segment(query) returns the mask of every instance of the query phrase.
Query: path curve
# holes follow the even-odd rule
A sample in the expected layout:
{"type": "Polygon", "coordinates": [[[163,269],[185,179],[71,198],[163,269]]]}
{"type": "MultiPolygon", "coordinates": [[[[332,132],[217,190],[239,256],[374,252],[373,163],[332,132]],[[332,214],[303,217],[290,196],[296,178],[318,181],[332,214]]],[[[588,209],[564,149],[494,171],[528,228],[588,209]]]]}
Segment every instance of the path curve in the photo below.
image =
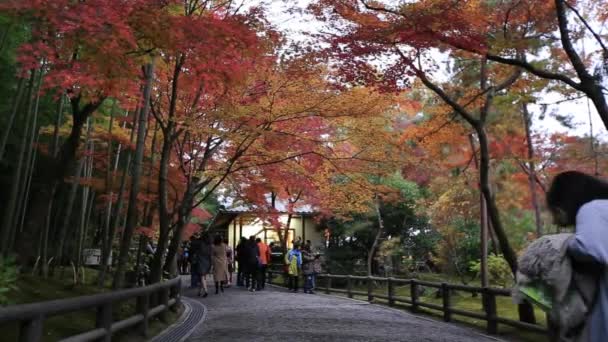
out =
{"type": "MultiPolygon", "coordinates": [[[[415,316],[407,312],[351,299],[323,295],[295,294],[279,288],[270,287],[263,291],[252,293],[240,288],[228,288],[224,294],[210,294],[206,299],[199,299],[208,309],[205,322],[198,327],[186,341],[193,342],[211,341],[218,342],[227,342],[288,341],[292,342],[317,341],[382,342],[386,341],[471,342],[494,342],[499,340],[465,328],[415,316]]],[[[187,296],[195,296],[194,290],[185,290],[187,296]]]]}

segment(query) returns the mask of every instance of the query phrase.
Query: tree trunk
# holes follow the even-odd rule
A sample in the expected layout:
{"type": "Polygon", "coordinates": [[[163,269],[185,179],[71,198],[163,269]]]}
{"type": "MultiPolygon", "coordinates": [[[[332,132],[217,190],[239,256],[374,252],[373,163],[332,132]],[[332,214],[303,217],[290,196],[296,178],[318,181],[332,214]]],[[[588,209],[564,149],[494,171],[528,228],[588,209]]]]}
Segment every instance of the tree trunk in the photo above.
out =
{"type": "Polygon", "coordinates": [[[378,222],[378,229],[376,234],[372,245],[369,251],[367,261],[367,275],[372,277],[373,273],[373,268],[372,266],[375,254],[379,244],[380,237],[382,236],[384,229],[384,225],[383,220],[381,215],[379,199],[376,194],[374,204],[378,222]]]}
{"type": "MultiPolygon", "coordinates": [[[[171,228],[171,219],[172,215],[169,211],[168,196],[168,168],[170,160],[171,150],[172,146],[173,126],[172,122],[169,122],[165,130],[163,130],[163,136],[164,140],[161,152],[161,156],[159,169],[158,192],[159,228],[159,235],[155,252],[152,263],[150,281],[153,283],[158,282],[162,279],[163,260],[168,241],[169,235],[171,228]]],[[[182,207],[187,199],[185,195],[182,201],[182,207]]]]}
{"type": "MultiPolygon", "coordinates": [[[[20,187],[20,191],[19,191],[21,199],[18,203],[18,208],[15,213],[17,214],[16,221],[12,224],[15,226],[13,229],[16,235],[17,230],[22,233],[23,228],[22,219],[25,215],[25,210],[27,207],[27,203],[29,196],[29,186],[32,174],[34,169],[35,143],[39,137],[38,132],[38,118],[40,98],[39,92],[42,82],[43,74],[41,71],[35,88],[33,122],[31,127],[29,141],[26,148],[27,150],[27,155],[25,161],[24,179],[20,187]]],[[[9,241],[9,248],[12,248],[12,244],[16,240],[12,237],[9,241]]]]}
{"type": "MultiPolygon", "coordinates": [[[[490,168],[488,140],[485,130],[482,125],[477,125],[476,129],[479,139],[481,156],[480,165],[480,174],[481,186],[487,205],[490,219],[500,245],[503,256],[509,265],[515,278],[517,271],[517,257],[508,240],[508,238],[503,228],[498,209],[494,198],[490,190],[489,173],[490,168]]],[[[520,320],[529,323],[535,323],[535,319],[533,307],[527,301],[525,303],[518,305],[518,309],[520,320]]]]}
{"type": "MultiPolygon", "coordinates": [[[[79,275],[82,262],[82,252],[86,236],[88,222],[89,208],[90,186],[82,186],[81,207],[81,212],[78,231],[76,235],[78,243],[74,249],[73,258],[75,264],[77,284],[80,278],[79,275]]],[[[85,146],[85,150],[89,156],[85,158],[86,163],[84,179],[89,180],[92,175],[92,154],[94,151],[94,146],[93,142],[88,142],[85,146]]],[[[90,119],[89,118],[87,125],[90,132],[91,124],[90,119]]]]}
{"type": "Polygon", "coordinates": [[[64,95],[62,94],[59,100],[56,120],[55,120],[53,136],[51,152],[51,156],[56,159],[59,147],[59,129],[61,125],[62,120],[65,101],[64,95]]]}
{"type": "MultiPolygon", "coordinates": [[[[112,207],[112,199],[113,195],[112,188],[112,175],[115,170],[112,166],[113,153],[112,134],[113,123],[117,104],[114,99],[110,115],[110,119],[108,131],[109,138],[107,152],[107,166],[105,184],[105,193],[107,197],[106,204],[106,209],[101,236],[101,248],[100,273],[98,279],[98,286],[103,287],[105,280],[105,266],[104,262],[106,254],[110,254],[105,249],[108,244],[112,207]]],[[[117,160],[119,157],[119,149],[117,152],[117,160]]]]}
{"type": "MultiPolygon", "coordinates": [[[[33,178],[38,151],[35,147],[34,150],[30,160],[27,175],[25,186],[23,203],[22,205],[22,209],[20,210],[21,214],[18,227],[20,232],[22,230],[24,225],[25,219],[27,213],[30,196],[31,187],[32,179],[33,178]]],[[[36,134],[36,139],[33,144],[33,146],[36,146],[38,143],[40,135],[38,131],[36,134]]]]}
{"type": "Polygon", "coordinates": [[[533,143],[531,135],[531,117],[528,111],[527,105],[525,102],[522,106],[523,120],[526,133],[528,160],[528,180],[531,197],[532,206],[535,213],[536,233],[537,237],[543,236],[543,226],[540,207],[538,200],[536,188],[536,172],[534,160],[535,155],[533,143]]]}
{"type": "MultiPolygon", "coordinates": [[[[487,287],[489,283],[487,267],[488,247],[488,225],[487,204],[483,193],[480,186],[479,204],[480,209],[480,278],[482,287],[487,287]]],[[[474,142],[473,134],[469,134],[469,141],[473,154],[475,166],[479,173],[479,163],[474,142]]],[[[485,66],[484,62],[481,66],[485,66]]]]}
{"type": "Polygon", "coordinates": [[[179,213],[179,217],[178,222],[174,230],[173,235],[171,240],[163,269],[169,274],[173,275],[176,274],[176,258],[179,247],[182,240],[183,231],[186,225],[190,220],[190,215],[192,208],[194,200],[191,190],[187,192],[185,197],[182,203],[182,208],[179,213]]]}
{"type": "MultiPolygon", "coordinates": [[[[115,234],[118,224],[124,201],[124,193],[128,176],[128,171],[130,168],[132,157],[131,149],[127,149],[125,153],[126,158],[125,166],[118,192],[115,208],[108,213],[109,226],[107,238],[102,249],[101,269],[98,282],[98,286],[102,287],[105,283],[105,279],[108,271],[111,252],[115,234]]],[[[137,111],[133,111],[133,123],[130,138],[131,145],[135,140],[137,111]]],[[[117,171],[120,159],[121,145],[119,144],[114,166],[114,172],[117,171]]],[[[109,195],[113,196],[113,192],[109,195]]]]}
{"type": "MultiPolygon", "coordinates": [[[[83,157],[79,162],[78,167],[77,165],[74,181],[71,188],[65,210],[62,223],[57,234],[57,248],[55,254],[55,264],[60,265],[63,261],[65,242],[68,232],[70,225],[70,220],[72,213],[74,204],[76,197],[81,175],[85,166],[86,157],[83,157]]],[[[87,134],[87,142],[89,137],[89,134],[87,134]]]]}
{"type": "Polygon", "coordinates": [[[143,104],[139,118],[139,124],[137,136],[137,144],[135,153],[132,173],[131,190],[129,196],[129,202],[124,230],[120,247],[120,251],[117,268],[114,278],[113,285],[113,289],[122,288],[124,283],[124,275],[128,258],[129,249],[131,244],[131,239],[137,223],[137,197],[140,187],[140,177],[142,170],[142,164],[144,155],[146,131],[150,104],[150,99],[154,70],[154,64],[150,63],[145,67],[146,81],[144,89],[143,104]]]}

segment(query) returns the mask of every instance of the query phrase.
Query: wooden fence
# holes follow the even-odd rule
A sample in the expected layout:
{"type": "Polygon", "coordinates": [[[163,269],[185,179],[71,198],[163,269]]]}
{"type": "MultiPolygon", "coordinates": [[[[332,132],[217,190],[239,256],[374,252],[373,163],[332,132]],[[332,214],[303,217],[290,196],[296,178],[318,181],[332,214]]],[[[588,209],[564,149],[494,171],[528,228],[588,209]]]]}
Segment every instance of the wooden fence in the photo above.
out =
{"type": "Polygon", "coordinates": [[[19,322],[19,342],[36,342],[41,340],[45,320],[50,317],[76,312],[92,308],[96,308],[96,315],[95,328],[77,335],[61,340],[65,342],[98,341],[110,342],[113,333],[135,326],[142,335],[147,336],[149,319],[160,314],[160,320],[167,321],[167,312],[169,308],[176,309],[180,302],[181,292],[181,278],[177,277],[168,281],[144,287],[117,291],[100,294],[28,304],[12,306],[0,309],[0,324],[14,322],[19,322]],[[113,321],[112,307],[114,303],[133,299],[137,301],[135,315],[119,321],[113,321]],[[155,307],[150,307],[150,303],[154,303],[155,307]]]}
{"type": "Polygon", "coordinates": [[[317,291],[323,291],[327,294],[336,293],[346,294],[350,298],[357,296],[364,296],[370,303],[376,298],[387,300],[389,306],[395,306],[399,304],[408,304],[411,310],[415,312],[422,308],[426,308],[441,311],[445,322],[451,322],[454,314],[483,320],[487,322],[486,329],[489,334],[498,334],[498,324],[503,324],[525,330],[544,334],[548,333],[547,329],[540,325],[527,323],[498,316],[496,300],[497,296],[510,297],[511,293],[508,289],[473,287],[475,286],[430,282],[413,279],[406,279],[326,274],[319,274],[317,279],[324,279],[324,286],[320,286],[317,280],[317,291]],[[451,300],[453,291],[460,291],[481,294],[483,312],[476,312],[459,309],[452,306],[451,300]],[[421,287],[429,287],[439,289],[442,297],[442,305],[422,302],[419,295],[421,287]],[[395,289],[397,285],[409,286],[409,297],[396,296],[395,289]],[[386,283],[386,295],[373,293],[377,283],[386,283]],[[353,290],[354,282],[366,283],[366,291],[359,291],[353,290]],[[346,283],[346,288],[332,288],[332,280],[339,280],[346,283]]]}

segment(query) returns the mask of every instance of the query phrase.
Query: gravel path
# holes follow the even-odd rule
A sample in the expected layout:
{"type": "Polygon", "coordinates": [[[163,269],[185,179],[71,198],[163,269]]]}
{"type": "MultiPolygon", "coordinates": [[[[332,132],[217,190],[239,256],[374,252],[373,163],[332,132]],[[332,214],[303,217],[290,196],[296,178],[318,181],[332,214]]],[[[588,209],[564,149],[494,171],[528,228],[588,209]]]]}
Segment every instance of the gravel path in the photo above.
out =
{"type": "MultiPolygon", "coordinates": [[[[222,342],[285,341],[295,342],[306,341],[347,341],[351,342],[366,341],[429,341],[464,342],[499,341],[496,339],[485,336],[468,329],[432,320],[417,317],[406,312],[358,301],[323,295],[294,294],[282,289],[270,287],[263,291],[252,293],[234,287],[226,290],[224,294],[216,295],[212,293],[207,298],[199,299],[208,309],[206,320],[194,332],[187,341],[195,342],[204,341],[222,342]]],[[[186,295],[195,297],[195,290],[186,290],[186,295]]]]}

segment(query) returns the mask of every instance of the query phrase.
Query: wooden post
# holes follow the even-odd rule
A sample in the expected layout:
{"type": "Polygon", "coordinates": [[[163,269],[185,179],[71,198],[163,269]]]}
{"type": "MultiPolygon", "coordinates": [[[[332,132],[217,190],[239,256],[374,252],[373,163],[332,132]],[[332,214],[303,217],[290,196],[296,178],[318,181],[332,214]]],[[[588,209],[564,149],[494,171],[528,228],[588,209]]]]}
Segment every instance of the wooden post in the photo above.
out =
{"type": "Polygon", "coordinates": [[[418,309],[418,285],[416,280],[412,278],[410,285],[411,296],[412,306],[412,311],[416,312],[418,309]]]}
{"type": "Polygon", "coordinates": [[[326,294],[330,294],[331,282],[331,278],[330,274],[327,274],[326,281],[326,288],[325,290],[326,294]]]}
{"type": "Polygon", "coordinates": [[[243,220],[241,216],[239,214],[238,219],[239,217],[239,240],[243,235],[243,220]]]}
{"type": "Polygon", "coordinates": [[[19,341],[22,342],[40,341],[42,338],[43,326],[44,318],[43,316],[39,316],[35,318],[27,321],[25,321],[21,324],[19,336],[19,341]]]}
{"type": "Polygon", "coordinates": [[[348,298],[353,298],[352,289],[352,279],[351,275],[347,275],[347,292],[348,298]]]}
{"type": "Polygon", "coordinates": [[[487,332],[490,334],[496,334],[498,330],[497,328],[498,324],[496,319],[497,317],[496,299],[494,294],[490,290],[488,287],[484,287],[482,291],[482,298],[484,305],[484,309],[486,313],[487,327],[487,332]]]}
{"type": "Polygon", "coordinates": [[[148,323],[149,299],[149,295],[147,294],[137,298],[137,307],[136,309],[138,313],[142,314],[144,318],[139,325],[138,328],[139,331],[142,336],[147,337],[148,335],[148,323]]]}
{"type": "Polygon", "coordinates": [[[388,293],[388,302],[389,306],[394,306],[395,301],[394,298],[394,284],[392,276],[387,279],[388,293]]]}
{"type": "Polygon", "coordinates": [[[373,282],[371,277],[369,276],[368,275],[366,282],[367,280],[367,291],[368,301],[371,302],[372,302],[374,298],[373,295],[373,282]]]}
{"type": "Polygon", "coordinates": [[[236,228],[236,218],[234,218],[233,221],[233,235],[232,244],[233,254],[234,254],[236,250],[237,240],[240,239],[240,235],[237,239],[236,228]]]}
{"type": "Polygon", "coordinates": [[[304,214],[301,215],[302,225],[302,237],[303,243],[306,243],[306,231],[305,218],[304,214]]]}
{"type": "Polygon", "coordinates": [[[442,295],[443,309],[443,318],[445,322],[450,322],[451,320],[451,306],[450,289],[447,283],[446,284],[445,282],[441,284],[442,295]]]}
{"type": "Polygon", "coordinates": [[[112,304],[113,303],[109,302],[97,308],[96,321],[95,328],[102,328],[106,330],[106,335],[102,338],[99,339],[99,341],[110,342],[112,337],[111,331],[112,319],[112,304]]]}
{"type": "Polygon", "coordinates": [[[169,323],[168,317],[167,313],[169,308],[168,304],[169,298],[169,289],[165,287],[160,289],[160,304],[165,305],[165,309],[159,314],[159,319],[165,323],[169,323]]]}

